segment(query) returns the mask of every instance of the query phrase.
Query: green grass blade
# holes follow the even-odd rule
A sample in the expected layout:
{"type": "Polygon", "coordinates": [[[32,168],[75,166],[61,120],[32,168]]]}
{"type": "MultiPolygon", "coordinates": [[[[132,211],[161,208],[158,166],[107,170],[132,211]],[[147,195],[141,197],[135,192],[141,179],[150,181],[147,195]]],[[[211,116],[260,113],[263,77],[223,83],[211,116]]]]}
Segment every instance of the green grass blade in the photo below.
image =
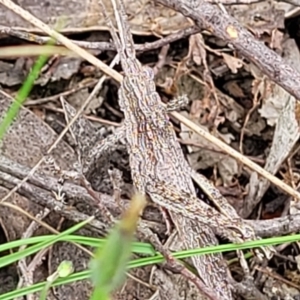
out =
{"type": "MultiPolygon", "coordinates": [[[[6,132],[16,116],[21,107],[24,103],[28,96],[31,91],[35,81],[37,79],[42,68],[46,63],[49,55],[41,54],[36,61],[33,66],[33,67],[26,78],[17,94],[15,99],[9,108],[2,121],[0,125],[0,141],[2,140],[6,132]]],[[[55,41],[52,37],[47,44],[43,47],[47,50],[53,46],[55,41]]],[[[63,22],[62,18],[58,24],[57,23],[57,28],[63,28],[63,22]]]]}
{"type": "MultiPolygon", "coordinates": [[[[269,245],[276,245],[291,242],[300,241],[300,234],[295,235],[291,235],[280,237],[276,237],[258,240],[258,241],[249,242],[237,245],[235,244],[228,244],[202,248],[182,251],[171,254],[178,259],[190,257],[194,255],[201,255],[209,253],[232,251],[238,249],[247,249],[251,248],[264,246],[269,245]]],[[[46,283],[47,282],[42,282],[33,285],[29,287],[25,287],[17,290],[12,291],[0,296],[0,300],[8,300],[23,296],[32,293],[37,292],[42,290],[46,283]]],[[[164,260],[163,256],[159,254],[150,257],[142,258],[133,260],[128,263],[128,269],[150,265],[163,262],[164,260]]],[[[57,286],[59,285],[71,283],[75,281],[89,279],[92,274],[90,270],[79,272],[71,275],[66,278],[61,278],[54,282],[52,286],[57,286]]],[[[74,241],[79,242],[81,237],[79,236],[70,236],[66,235],[65,237],[70,240],[74,241]]],[[[96,239],[92,239],[92,243],[96,242],[96,239]]],[[[84,238],[83,238],[85,243],[88,241],[84,238]]],[[[41,241],[38,238],[37,241],[41,241]]],[[[16,241],[11,243],[18,242],[16,241]]],[[[151,249],[151,246],[148,248],[151,249]]]]}
{"type": "MultiPolygon", "coordinates": [[[[34,84],[34,82],[38,77],[41,70],[47,61],[48,57],[47,55],[40,55],[37,60],[29,74],[25,80],[20,90],[19,90],[15,99],[8,110],[3,119],[0,125],[0,139],[1,141],[10,125],[13,121],[16,116],[22,105],[25,101],[29,94],[34,84]]],[[[51,44],[53,44],[53,41],[51,41],[51,44]]]]}
{"type": "Polygon", "coordinates": [[[30,255],[50,246],[56,242],[60,240],[65,236],[70,234],[81,228],[91,221],[94,217],[90,217],[90,218],[84,221],[77,224],[63,232],[52,238],[45,241],[32,246],[20,251],[13,253],[10,254],[0,258],[0,268],[1,268],[8,265],[13,263],[29,255],[30,255]]]}
{"type": "MultiPolygon", "coordinates": [[[[101,238],[96,238],[77,235],[67,235],[65,236],[59,237],[58,241],[75,242],[82,245],[96,248],[104,245],[107,239],[105,238],[99,239],[101,238]]],[[[0,252],[14,249],[24,245],[30,245],[45,241],[53,238],[58,236],[56,235],[46,235],[44,236],[39,236],[22,239],[13,241],[0,245],[0,252]]],[[[151,245],[146,243],[138,242],[133,242],[133,253],[153,255],[156,253],[151,245]]]]}
{"type": "Polygon", "coordinates": [[[125,274],[132,251],[132,244],[138,220],[140,215],[146,204],[145,196],[141,195],[135,195],[132,200],[128,209],[120,221],[111,232],[104,246],[97,249],[95,257],[91,262],[92,278],[95,288],[92,295],[91,300],[108,300],[111,292],[118,287],[125,278],[125,274]]]}

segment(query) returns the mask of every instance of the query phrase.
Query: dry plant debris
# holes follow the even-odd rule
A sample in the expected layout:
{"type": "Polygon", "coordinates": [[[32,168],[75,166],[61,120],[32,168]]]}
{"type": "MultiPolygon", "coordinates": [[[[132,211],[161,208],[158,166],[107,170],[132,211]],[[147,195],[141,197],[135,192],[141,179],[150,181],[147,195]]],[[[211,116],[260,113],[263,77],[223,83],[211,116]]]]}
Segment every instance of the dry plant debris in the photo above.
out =
{"type": "MultiPolygon", "coordinates": [[[[145,65],[156,66],[156,86],[166,104],[173,96],[187,94],[190,104],[178,113],[227,144],[296,190],[299,182],[298,162],[299,154],[299,65],[299,22],[300,8],[291,1],[198,1],[194,10],[183,1],[159,0],[162,5],[149,1],[126,0],[125,4],[139,59],[145,65]],[[160,49],[169,44],[167,52],[160,49]]],[[[14,187],[44,155],[67,124],[59,101],[64,97],[65,101],[77,109],[81,106],[103,73],[80,57],[64,57],[52,55],[37,81],[28,102],[1,145],[0,167],[1,197],[14,187]]],[[[242,217],[260,221],[250,222],[259,236],[279,235],[299,231],[298,202],[291,199],[273,184],[249,168],[245,168],[241,162],[176,120],[177,115],[173,114],[173,120],[183,149],[190,165],[211,180],[242,217]]],[[[106,233],[107,226],[94,199],[78,184],[68,182],[63,187],[67,202],[62,202],[52,194],[61,188],[49,168],[49,160],[7,201],[11,205],[1,206],[0,215],[3,240],[14,240],[23,236],[49,233],[49,229],[42,227],[30,229],[31,220],[15,210],[16,206],[37,217],[44,210],[43,221],[54,228],[61,230],[91,215],[97,216],[89,228],[80,232],[85,235],[100,236],[106,233]]],[[[108,64],[115,55],[115,48],[109,39],[108,30],[97,1],[73,1],[73,6],[53,1],[48,2],[27,0],[21,3],[22,7],[52,26],[62,19],[64,26],[62,32],[77,44],[90,51],[108,64]]],[[[257,269],[256,282],[257,292],[262,298],[293,299],[299,295],[299,244],[278,248],[280,256],[273,258],[268,267],[257,269]]],[[[84,111],[85,115],[71,127],[75,133],[78,126],[85,129],[86,143],[92,138],[104,138],[117,131],[123,119],[116,97],[117,84],[107,78],[99,91],[84,111]]],[[[107,162],[106,168],[116,168],[122,171],[124,181],[118,203],[114,203],[115,190],[108,173],[96,168],[87,172],[87,178],[114,216],[118,217],[131,195],[131,176],[124,144],[121,140],[107,162]]],[[[129,277],[123,289],[116,294],[117,299],[149,299],[155,292],[151,287],[155,286],[161,289],[161,295],[166,295],[169,287],[175,299],[182,290],[186,292],[185,299],[201,299],[196,289],[189,289],[182,277],[159,268],[153,281],[148,286],[151,268],[144,268],[131,273],[144,281],[144,285],[129,277]]],[[[1,47],[46,44],[48,36],[1,5],[0,14],[0,31],[1,47]]],[[[36,58],[29,55],[2,58],[0,50],[0,111],[2,116],[36,58]]],[[[30,282],[42,281],[63,259],[74,258],[76,271],[84,269],[89,258],[88,254],[68,243],[54,245],[47,255],[48,265],[35,261],[33,277],[26,278],[30,282]]],[[[78,154],[82,148],[70,130],[51,155],[62,170],[77,171],[78,154]]],[[[149,206],[143,216],[143,221],[165,241],[169,238],[165,233],[166,228],[159,210],[149,206]]],[[[59,300],[67,295],[72,299],[75,288],[81,299],[86,299],[90,288],[90,282],[82,282],[55,289],[59,300]]],[[[0,271],[1,293],[16,288],[18,280],[16,267],[0,271]]],[[[233,264],[230,269],[238,281],[242,270],[233,264]]],[[[109,0],[104,0],[111,16],[113,12],[109,0]]]]}

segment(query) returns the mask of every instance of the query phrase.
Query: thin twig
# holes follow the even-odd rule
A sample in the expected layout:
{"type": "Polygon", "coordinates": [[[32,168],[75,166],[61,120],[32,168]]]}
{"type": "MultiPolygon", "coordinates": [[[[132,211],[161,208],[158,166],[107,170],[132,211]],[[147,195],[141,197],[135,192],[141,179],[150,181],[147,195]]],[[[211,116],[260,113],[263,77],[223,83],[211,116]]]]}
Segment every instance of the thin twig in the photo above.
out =
{"type": "MultiPolygon", "coordinates": [[[[183,29],[171,34],[156,41],[143,44],[139,44],[135,45],[135,50],[141,53],[143,52],[160,48],[173,42],[186,37],[192,35],[201,31],[198,27],[194,26],[187,28],[183,29]]],[[[41,36],[26,32],[22,31],[9,27],[0,25],[0,33],[4,33],[25,40],[39,44],[44,45],[48,43],[50,39],[49,37],[41,36]]],[[[92,42],[72,40],[70,39],[73,43],[82,48],[86,49],[103,51],[116,51],[115,45],[109,42],[92,42]]],[[[63,45],[63,42],[57,41],[54,43],[57,45],[63,45]]]]}

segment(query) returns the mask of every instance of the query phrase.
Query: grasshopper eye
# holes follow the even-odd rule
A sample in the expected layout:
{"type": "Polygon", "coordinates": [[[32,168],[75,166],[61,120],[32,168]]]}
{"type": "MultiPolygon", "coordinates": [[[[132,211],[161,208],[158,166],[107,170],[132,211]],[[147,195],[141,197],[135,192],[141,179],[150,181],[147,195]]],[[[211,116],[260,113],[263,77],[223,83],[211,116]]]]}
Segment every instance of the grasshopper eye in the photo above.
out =
{"type": "Polygon", "coordinates": [[[155,79],[154,78],[154,72],[152,68],[146,66],[144,67],[143,68],[143,72],[147,78],[149,78],[151,80],[155,79]]]}

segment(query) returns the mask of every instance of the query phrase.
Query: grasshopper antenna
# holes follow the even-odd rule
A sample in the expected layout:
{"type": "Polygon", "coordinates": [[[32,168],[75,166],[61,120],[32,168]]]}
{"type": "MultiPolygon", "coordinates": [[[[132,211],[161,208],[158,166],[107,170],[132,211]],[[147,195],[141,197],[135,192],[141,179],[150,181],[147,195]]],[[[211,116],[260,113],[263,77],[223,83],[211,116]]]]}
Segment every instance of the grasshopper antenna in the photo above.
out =
{"type": "Polygon", "coordinates": [[[135,59],[136,55],[135,51],[134,44],[130,30],[128,23],[128,21],[126,12],[124,2],[123,0],[111,0],[112,2],[113,7],[116,20],[118,29],[120,34],[121,41],[128,58],[130,58],[135,59]],[[115,2],[118,1],[118,4],[115,2]]]}

